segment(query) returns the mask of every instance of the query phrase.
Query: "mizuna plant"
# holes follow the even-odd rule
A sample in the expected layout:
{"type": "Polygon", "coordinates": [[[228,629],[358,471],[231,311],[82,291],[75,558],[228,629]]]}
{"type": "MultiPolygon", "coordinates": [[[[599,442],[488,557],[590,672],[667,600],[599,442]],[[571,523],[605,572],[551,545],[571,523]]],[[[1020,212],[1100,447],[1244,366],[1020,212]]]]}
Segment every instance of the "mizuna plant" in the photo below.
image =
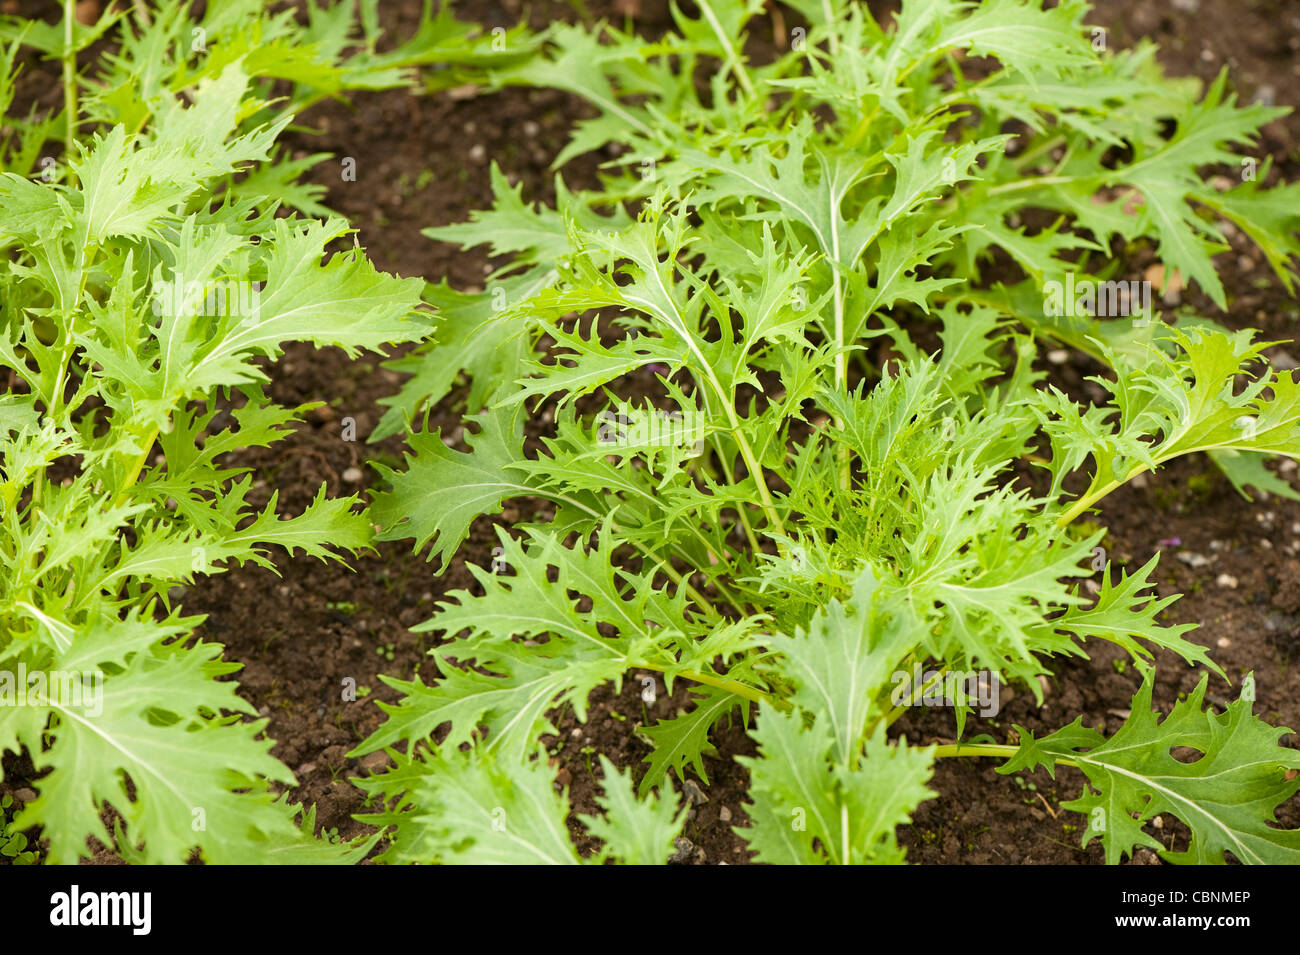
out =
{"type": "MultiPolygon", "coordinates": [[[[495,172],[497,207],[429,234],[508,257],[482,294],[430,289],[443,314],[434,342],[394,365],[413,376],[390,408],[389,433],[468,379],[464,449],[425,428],[409,434],[412,455],[371,509],[385,539],[409,538],[446,566],[476,520],[515,498],[533,518],[502,532],[492,569],[470,566],[478,587],[451,593],[421,630],[442,635],[435,683],[392,681],[406,696],[358,753],[388,746],[397,766],[362,783],[390,807],[374,820],[395,826],[390,861],[578,861],[539,741],[562,706],[584,719],[590,690],[648,672],[691,687],[689,709],[643,729],[654,748],[639,788],[643,797],[692,769],[703,782],[711,729],[723,719],[744,719],[760,755],[749,760],[751,826],[737,829],[763,862],[901,862],[896,829],[926,797],[934,760],[954,756],[999,756],[1002,768],[1077,766],[1088,779],[1076,808],[1112,863],[1144,845],[1177,862],[1297,862],[1300,833],[1273,827],[1274,808],[1297,792],[1300,756],[1252,713],[1250,684],[1222,713],[1204,702],[1207,680],[1227,678],[1182,625],[1157,620],[1174,600],[1150,597],[1155,559],[1140,568],[1104,567],[1095,598],[1083,589],[1099,537],[1076,524],[1114,488],[1183,454],[1210,452],[1239,484],[1287,488],[1262,465],[1269,455],[1300,455],[1300,383],[1261,362],[1262,345],[1200,317],[1050,307],[1052,282],[1112,279],[1127,244],[1146,244],[1222,309],[1226,296],[1212,264],[1225,217],[1258,242],[1288,289],[1294,279],[1300,186],[1215,188],[1207,171],[1238,162],[1274,109],[1236,106],[1223,76],[1199,99],[1194,83],[1163,78],[1149,48],[1105,53],[1079,1],[906,2],[893,24],[877,24],[862,4],[809,0],[784,5],[799,43],[760,66],[747,60],[747,34],[761,2],[698,0],[696,19],[674,10],[679,31],[652,42],[609,28],[556,26],[517,49],[433,81],[557,86],[589,99],[599,114],[581,124],[557,164],[597,146],[621,149],[600,192],[560,192],[557,209],[533,208],[495,172]],[[1048,737],[916,747],[889,733],[913,695],[896,697],[894,676],[921,664],[946,674],[985,669],[1042,697],[1038,676],[1098,639],[1121,645],[1146,675],[1125,727],[1109,739],[1077,721],[1048,737]],[[1034,363],[1040,347],[1065,342],[1106,361],[1105,402],[1085,406],[1047,384],[1034,363]],[[1197,690],[1161,721],[1152,712],[1153,664],[1160,650],[1208,671],[1197,690]],[[1156,813],[1172,813],[1191,830],[1187,849],[1169,853],[1142,828],[1156,813]],[[536,445],[523,442],[528,411],[554,422],[536,445]],[[1180,745],[1203,755],[1189,764],[1170,755],[1180,745]]],[[[644,858],[665,861],[675,824],[662,796],[637,804],[606,764],[609,816],[586,823],[619,859],[638,814],[654,821],[644,858]]],[[[958,738],[968,730],[970,706],[957,705],[958,738]]]]}
{"type": "MultiPolygon", "coordinates": [[[[175,586],[250,561],[271,570],[275,546],[332,561],[369,546],[373,533],[355,498],[318,497],[298,516],[280,513],[275,495],[258,507],[249,469],[224,465],[226,453],[279,442],[304,409],[281,407],[265,397],[266,366],[289,340],[338,346],[350,352],[420,337],[427,328],[415,315],[420,283],[379,273],[356,249],[326,257],[326,247],[349,234],[345,222],[276,216],[301,163],[269,163],[291,111],[265,98],[274,77],[315,84],[292,94],[290,108],[346,87],[396,81],[389,71],[337,55],[352,30],[351,7],[327,15],[314,9],[309,28],[265,13],[261,2],[209,3],[204,20],[192,21],[181,3],[159,3],[148,20],[126,21],[93,79],[78,78],[74,55],[122,17],[110,12],[94,27],[75,26],[69,8],[62,44],[50,27],[4,19],[0,30],[66,60],[65,109],[53,119],[5,117],[13,136],[0,146],[0,359],[7,381],[0,409],[0,752],[25,753],[40,775],[29,783],[40,793],[9,826],[14,831],[38,825],[52,863],[89,856],[91,835],[135,862],[184,862],[196,852],[207,863],[349,861],[368,849],[315,840],[314,816],[270,795],[269,783],[295,784],[235,683],[216,679],[239,668],[221,658],[222,646],[191,637],[202,617],[184,615],[169,594],[175,586]],[[35,161],[65,127],[67,149],[56,166],[35,161]]],[[[17,41],[0,57],[0,103],[11,103],[17,41]]],[[[313,204],[311,191],[289,191],[298,206],[313,204]]]]}

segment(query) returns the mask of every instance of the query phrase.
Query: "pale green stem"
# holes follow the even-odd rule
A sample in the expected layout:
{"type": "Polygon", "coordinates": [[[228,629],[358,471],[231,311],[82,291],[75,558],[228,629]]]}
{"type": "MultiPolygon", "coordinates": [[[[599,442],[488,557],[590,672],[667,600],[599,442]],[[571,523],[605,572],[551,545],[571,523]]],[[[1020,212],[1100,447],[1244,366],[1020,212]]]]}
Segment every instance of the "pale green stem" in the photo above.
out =
{"type": "MultiPolygon", "coordinates": [[[[962,757],[986,757],[1008,759],[1015,755],[1019,750],[1018,746],[1006,744],[964,744],[959,743],[936,746],[933,751],[936,758],[962,757]]],[[[1078,764],[1076,760],[1066,757],[1059,757],[1054,760],[1057,765],[1064,765],[1077,768],[1078,764]]]]}
{"type": "Polygon", "coordinates": [[[62,58],[62,73],[65,123],[64,162],[70,164],[73,153],[78,112],[76,77],[76,53],[74,49],[74,30],[76,19],[76,0],[64,0],[63,5],[64,46],[62,58]]]}
{"type": "Polygon", "coordinates": [[[1100,500],[1119,487],[1133,478],[1147,470],[1146,465],[1138,464],[1121,480],[1113,480],[1082,497],[1077,501],[1056,520],[1058,528],[1065,527],[1100,500]]]}
{"type": "Polygon", "coordinates": [[[822,0],[822,4],[823,14],[827,22],[831,27],[829,34],[828,47],[832,56],[837,55],[839,50],[838,36],[833,27],[834,19],[835,21],[834,11],[830,0],[822,0]]]}
{"type": "Polygon", "coordinates": [[[747,95],[754,96],[755,89],[738,53],[735,49],[712,8],[712,4],[707,0],[701,0],[698,4],[702,14],[709,22],[710,27],[718,38],[726,54],[727,65],[731,70],[747,95]]]}
{"type": "Polygon", "coordinates": [[[134,462],[120,490],[115,502],[119,506],[125,503],[126,497],[131,488],[135,485],[144,466],[147,462],[149,454],[158,435],[158,429],[153,429],[145,441],[141,453],[134,462]]]}
{"type": "MultiPolygon", "coordinates": [[[[730,424],[729,430],[736,442],[746,466],[754,480],[762,509],[770,525],[781,534],[785,535],[784,525],[775,508],[775,504],[768,489],[763,471],[732,407],[724,403],[724,409],[730,424]]],[[[746,520],[745,525],[753,548],[758,549],[756,539],[746,520]]]]}
{"type": "Polygon", "coordinates": [[[1037,188],[1044,185],[1068,183],[1074,181],[1076,176],[1040,176],[1009,183],[1005,183],[988,189],[985,195],[992,195],[1037,188]]]}
{"type": "MultiPolygon", "coordinates": [[[[789,705],[774,698],[755,687],[733,680],[694,671],[679,671],[676,675],[690,681],[721,689],[754,702],[766,702],[779,708],[785,708],[789,705]]],[[[647,669],[663,672],[666,668],[662,665],[643,661],[639,661],[633,664],[634,668],[647,669]]]]}
{"type": "MultiPolygon", "coordinates": [[[[838,271],[833,268],[834,322],[834,339],[838,349],[835,359],[834,371],[836,393],[843,394],[847,389],[847,362],[844,347],[844,307],[843,292],[838,271]]],[[[837,449],[837,456],[839,460],[839,484],[841,490],[847,491],[850,486],[851,466],[848,445],[841,444],[837,449]]],[[[838,414],[835,418],[836,429],[843,430],[844,423],[838,414]]],[[[833,239],[835,247],[833,252],[838,262],[838,236],[833,239]]]]}

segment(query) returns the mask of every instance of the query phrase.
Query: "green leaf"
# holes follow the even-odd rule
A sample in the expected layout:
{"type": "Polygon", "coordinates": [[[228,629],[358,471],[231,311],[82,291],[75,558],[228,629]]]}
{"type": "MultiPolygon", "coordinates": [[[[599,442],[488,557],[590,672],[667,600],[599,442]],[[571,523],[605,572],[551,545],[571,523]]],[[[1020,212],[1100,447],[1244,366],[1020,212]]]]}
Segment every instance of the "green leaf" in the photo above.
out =
{"type": "Polygon", "coordinates": [[[674,842],[686,821],[688,808],[678,806],[676,800],[668,797],[671,790],[638,798],[634,793],[630,775],[619,771],[609,759],[601,755],[603,795],[595,797],[605,816],[580,816],[590,833],[604,843],[596,862],[611,858],[628,865],[663,865],[674,852],[674,842]]]}
{"type": "Polygon", "coordinates": [[[770,647],[784,655],[782,670],[798,684],[790,700],[805,711],[816,714],[833,739],[832,757],[837,763],[852,764],[870,717],[881,715],[872,702],[918,641],[917,623],[899,607],[890,608],[878,594],[879,582],[869,568],[854,581],[851,601],[832,601],[815,618],[809,632],[788,636],[775,633],[770,640],[770,647]]]}
{"type": "Polygon", "coordinates": [[[736,757],[749,770],[752,805],[746,808],[753,821],[750,829],[736,829],[763,862],[774,864],[902,864],[905,853],[897,844],[895,827],[907,823],[916,806],[933,795],[925,785],[931,774],[932,751],[886,742],[882,731],[871,736],[852,764],[844,766],[830,757],[835,745],[825,718],[817,717],[810,729],[804,729],[804,717],[798,712],[783,713],[762,704],[753,736],[759,747],[759,757],[736,757]]]}
{"type": "Polygon", "coordinates": [[[1124,648],[1136,662],[1147,663],[1154,658],[1147,644],[1175,652],[1191,665],[1200,665],[1226,678],[1220,667],[1211,660],[1202,646],[1183,639],[1181,635],[1196,628],[1191,624],[1160,626],[1155,618],[1177,600],[1176,595],[1160,598],[1150,595],[1140,596],[1139,592],[1155,586],[1149,575],[1160,559],[1157,553],[1143,567],[1131,574],[1120,573],[1119,583],[1113,583],[1110,565],[1104,567],[1100,591],[1094,604],[1086,608],[1077,605],[1069,607],[1063,615],[1050,622],[1052,627],[1084,637],[1096,637],[1110,641],[1124,648]]]}
{"type": "Polygon", "coordinates": [[[638,787],[638,794],[643,798],[653,789],[664,784],[670,770],[685,782],[685,768],[689,765],[707,786],[709,779],[703,763],[703,754],[712,749],[708,736],[712,727],[731,714],[734,709],[740,708],[742,718],[748,717],[748,702],[730,691],[712,687],[704,687],[691,695],[695,706],[684,714],[643,727],[640,732],[652,743],[653,749],[646,759],[649,765],[638,787]]]}
{"type": "Polygon", "coordinates": [[[1214,449],[1208,452],[1208,456],[1223,473],[1242,497],[1248,500],[1253,500],[1245,488],[1252,486],[1258,491],[1292,500],[1300,500],[1300,494],[1286,481],[1265,466],[1271,455],[1267,454],[1214,449]]]}
{"type": "MultiPolygon", "coordinates": [[[[134,843],[144,839],[144,859],[151,863],[181,863],[197,847],[207,863],[250,862],[249,838],[290,838],[295,831],[287,815],[275,809],[270,796],[255,792],[258,777],[291,784],[294,778],[283,765],[269,755],[272,741],[259,737],[267,721],[233,723],[201,713],[252,712],[251,706],[234,693],[236,684],[213,682],[209,664],[218,658],[219,646],[203,644],[161,658],[138,652],[123,672],[102,677],[101,695],[93,705],[79,707],[50,692],[35,707],[42,719],[18,723],[16,741],[26,746],[38,768],[53,771],[36,784],[39,798],[25,806],[16,826],[42,825],[50,842],[50,861],[65,865],[92,855],[85,841],[90,835],[113,844],[98,815],[109,804],[126,820],[127,833],[134,843]],[[47,714],[57,718],[53,745],[44,749],[40,733],[47,714]]],[[[7,724],[34,707],[4,707],[0,720],[7,724]]]]}
{"type": "Polygon", "coordinates": [[[426,768],[412,793],[417,819],[405,821],[421,828],[420,856],[399,861],[473,865],[574,865],[580,863],[565,826],[568,809],[566,795],[556,791],[554,777],[541,759],[501,766],[489,756],[475,752],[453,753],[448,756],[426,756],[426,768]]]}
{"type": "Polygon", "coordinates": [[[608,531],[599,536],[593,548],[565,547],[551,534],[532,534],[528,548],[501,531],[498,562],[516,573],[508,575],[470,567],[483,590],[481,599],[466,591],[455,591],[417,631],[468,632],[452,646],[455,656],[434,650],[444,676],[433,686],[381,677],[406,695],[399,705],[378,704],[390,718],[356,749],[367,753],[401,738],[427,738],[443,723],[451,724],[443,746],[456,746],[488,730],[484,750],[502,753],[505,760],[526,758],[538,733],[553,731],[547,712],[565,702],[585,721],[587,694],[602,682],[620,681],[625,672],[643,663],[670,671],[677,662],[672,643],[689,624],[684,597],[655,587],[650,575],[636,575],[618,569],[612,559],[616,545],[608,531]],[[555,581],[542,569],[556,567],[555,581]]]}
{"type": "Polygon", "coordinates": [[[520,478],[516,462],[522,437],[522,418],[518,407],[511,411],[496,409],[470,418],[480,423],[481,432],[465,439],[472,449],[468,454],[451,450],[444,442],[440,431],[412,433],[408,439],[412,448],[405,471],[399,472],[380,464],[374,465],[382,478],[391,483],[391,490],[376,495],[371,510],[372,519],[382,528],[377,538],[384,541],[414,538],[416,553],[432,543],[428,559],[438,558],[444,568],[469,533],[470,524],[479,516],[498,512],[507,498],[530,495],[531,490],[520,478]]]}
{"type": "Polygon", "coordinates": [[[1082,727],[1080,718],[1067,728],[1040,739],[1017,725],[1023,741],[1019,752],[997,771],[1004,773],[1037,766],[1075,765],[1086,775],[1091,788],[1063,806],[1089,815],[1082,844],[1101,838],[1108,863],[1115,864],[1140,845],[1154,849],[1170,863],[1225,864],[1228,854],[1243,864],[1285,864],[1300,861],[1300,830],[1276,829],[1274,810],[1300,790],[1300,780],[1286,778],[1300,768],[1300,754],[1277,743],[1290,730],[1271,727],[1253,715],[1253,675],[1245,678],[1242,696],[1221,713],[1203,708],[1208,676],[1161,721],[1151,706],[1154,677],[1148,673],[1133,700],[1130,718],[1109,740],[1082,727]],[[1140,828],[1160,813],[1171,813],[1192,831],[1187,849],[1174,853],[1140,828]],[[1194,751],[1190,762],[1173,755],[1179,746],[1194,751]]]}

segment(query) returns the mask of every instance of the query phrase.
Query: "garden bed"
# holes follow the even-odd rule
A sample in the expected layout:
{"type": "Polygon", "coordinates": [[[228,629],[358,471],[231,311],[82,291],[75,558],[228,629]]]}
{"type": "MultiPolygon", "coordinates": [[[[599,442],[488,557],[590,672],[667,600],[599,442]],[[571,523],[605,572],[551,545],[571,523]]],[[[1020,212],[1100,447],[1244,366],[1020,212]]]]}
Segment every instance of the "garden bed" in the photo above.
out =
{"type": "MultiPolygon", "coordinates": [[[[388,543],[344,567],[303,557],[277,560],[281,575],[251,566],[199,580],[183,597],[186,611],[208,615],[200,633],[244,666],[236,676],[243,696],[268,719],[274,753],[300,782],[291,799],[317,804],[319,825],[347,837],[362,833],[363,794],[348,781],[384,766],[383,753],[356,760],[346,754],[383,721],[377,707],[339,702],[339,682],[350,676],[376,700],[398,700],[377,676],[433,678],[428,639],[410,631],[448,591],[477,586],[464,565],[491,563],[495,523],[509,526],[529,504],[521,500],[495,520],[479,519],[451,565],[440,575],[405,543],[388,543]]],[[[294,132],[289,143],[303,154],[323,151],[356,159],[357,181],[342,181],[337,161],[325,161],[307,177],[328,189],[323,203],[349,219],[378,268],[467,290],[481,287],[492,264],[481,249],[468,252],[420,236],[420,229],[462,221],[491,202],[487,165],[493,158],[531,200],[554,201],[551,162],[588,106],[563,92],[512,89],[479,97],[461,89],[418,98],[405,91],[355,94],[352,104],[322,103],[298,119],[316,132],[294,132]]],[[[1274,498],[1248,502],[1200,455],[1116,491],[1099,509],[1108,553],[1125,565],[1140,566],[1160,549],[1159,594],[1183,593],[1168,621],[1198,623],[1189,639],[1204,644],[1230,676],[1255,671],[1259,715],[1276,725],[1300,727],[1300,672],[1289,664],[1300,649],[1300,504],[1274,498]]],[[[263,504],[277,490],[282,509],[300,513],[325,481],[332,495],[365,491],[375,479],[372,459],[394,465],[402,453],[402,436],[364,443],[400,380],[375,354],[351,361],[339,351],[294,344],[271,370],[270,398],[285,405],[325,401],[286,443],[266,451],[242,452],[230,464],[256,468],[254,503],[263,504]],[[359,441],[342,441],[339,422],[354,417],[359,441]]],[[[938,796],[922,804],[900,836],[912,863],[1094,864],[1103,861],[1099,842],[1080,849],[1080,816],[1058,807],[1081,792],[1084,777],[1073,769],[998,776],[993,760],[940,760],[931,785],[938,796]]],[[[1219,0],[1166,4],[1100,0],[1088,23],[1106,26],[1110,43],[1125,47],[1146,36],[1161,44],[1160,60],[1171,73],[1211,80],[1226,63],[1243,100],[1258,94],[1281,105],[1300,105],[1300,13],[1286,3],[1237,4],[1219,0]]],[[[596,691],[585,724],[564,711],[551,744],[554,765],[577,813],[596,812],[595,753],[635,770],[650,751],[629,729],[648,718],[666,718],[687,700],[685,682],[646,710],[634,678],[619,693],[596,691]]],[[[1119,646],[1089,643],[1090,660],[1057,664],[1042,708],[1027,693],[1006,691],[992,732],[1011,742],[1012,724],[1047,733],[1074,718],[1112,733],[1123,723],[1140,678],[1119,646]]],[[[740,864],[751,856],[731,826],[744,826],[748,773],[733,757],[754,755],[754,746],[739,726],[716,733],[717,756],[706,758],[709,780],[687,826],[679,862],[740,864]]],[[[1220,271],[1231,305],[1222,322],[1289,342],[1268,350],[1275,366],[1296,367],[1300,346],[1292,345],[1300,309],[1272,274],[1258,249],[1238,236],[1220,271]]],[[[1300,179],[1300,114],[1266,126],[1258,155],[1274,157],[1273,178],[1300,179]]],[[[668,28],[667,4],[655,0],[590,2],[595,17],[631,17],[639,30],[654,32],[668,28]]],[[[1086,395],[1099,366],[1078,353],[1043,362],[1052,382],[1069,394],[1086,395]]],[[[1170,654],[1161,654],[1155,702],[1164,713],[1201,678],[1170,654]]],[[[950,713],[917,709],[897,725],[914,744],[953,740],[950,713]]],[[[458,16],[488,25],[514,23],[523,4],[463,1],[458,16]]],[[[393,37],[410,35],[419,17],[420,0],[382,3],[383,23],[393,37]]],[[[600,156],[593,153],[566,168],[569,186],[594,186],[600,156]]],[[[531,3],[526,10],[534,25],[576,16],[566,3],[531,3]]],[[[1186,848],[1186,830],[1174,821],[1148,831],[1170,848],[1186,848]]],[[[1,793],[26,790],[17,762],[7,756],[1,793]]],[[[438,408],[432,423],[456,434],[460,416],[438,408]]],[[[1292,801],[1278,813],[1285,827],[1300,827],[1300,809],[1292,801]]],[[[1208,699],[1223,705],[1233,693],[1213,677],[1208,699]]],[[[1139,849],[1134,864],[1158,862],[1153,852],[1139,849]]],[[[32,14],[47,6],[20,1],[17,12],[32,14]]],[[[590,838],[573,823],[580,850],[590,838]]],[[[1137,258],[1125,270],[1139,273],[1147,264],[1137,258]]],[[[1188,300],[1212,309],[1197,290],[1188,300]]]]}

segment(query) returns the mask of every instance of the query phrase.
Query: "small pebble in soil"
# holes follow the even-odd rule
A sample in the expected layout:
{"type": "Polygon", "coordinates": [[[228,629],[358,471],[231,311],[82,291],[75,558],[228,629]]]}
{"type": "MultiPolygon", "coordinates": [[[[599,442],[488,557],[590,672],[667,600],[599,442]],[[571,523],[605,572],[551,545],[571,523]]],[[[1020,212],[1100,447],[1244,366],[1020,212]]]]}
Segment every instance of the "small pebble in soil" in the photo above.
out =
{"type": "Polygon", "coordinates": [[[693,862],[697,864],[703,864],[707,858],[705,851],[684,837],[679,836],[674,839],[675,852],[668,863],[687,864],[693,862]]]}
{"type": "Polygon", "coordinates": [[[1048,352],[1046,356],[1048,361],[1052,364],[1057,365],[1063,365],[1068,362],[1070,355],[1069,351],[1065,349],[1055,349],[1048,352]]]}
{"type": "Polygon", "coordinates": [[[1210,563],[1210,559],[1199,553],[1192,551],[1183,551],[1177,554],[1177,559],[1181,562],[1194,569],[1205,567],[1210,563]]]}
{"type": "Polygon", "coordinates": [[[705,795],[699,785],[692,780],[688,779],[682,782],[683,793],[692,805],[700,805],[709,801],[708,797],[705,795]]]}
{"type": "Polygon", "coordinates": [[[368,775],[374,775],[389,765],[389,757],[387,753],[381,750],[367,755],[360,760],[360,765],[368,775]]]}
{"type": "Polygon", "coordinates": [[[1170,275],[1167,280],[1164,266],[1156,263],[1147,268],[1143,274],[1145,280],[1153,286],[1162,290],[1162,301],[1166,304],[1171,306],[1179,304],[1181,299],[1182,282],[1177,272],[1170,275]]]}
{"type": "Polygon", "coordinates": [[[341,477],[344,482],[352,484],[360,483],[363,478],[363,472],[358,467],[352,466],[343,471],[341,477]]]}
{"type": "Polygon", "coordinates": [[[1277,633],[1293,629],[1300,624],[1300,620],[1293,615],[1281,613],[1275,613],[1268,616],[1264,622],[1265,629],[1271,633],[1277,633]]]}
{"type": "Polygon", "coordinates": [[[692,853],[694,846],[690,841],[684,837],[679,836],[674,839],[675,850],[669,862],[686,862],[692,853]]]}
{"type": "Polygon", "coordinates": [[[729,824],[732,820],[732,812],[728,807],[722,806],[719,810],[719,821],[724,824],[729,824]]]}
{"type": "Polygon", "coordinates": [[[1152,824],[1155,828],[1162,829],[1164,824],[1161,816],[1157,815],[1152,820],[1152,824]]]}
{"type": "Polygon", "coordinates": [[[78,23],[87,26],[95,24],[100,17],[101,7],[99,0],[79,0],[75,6],[75,18],[78,23]]]}
{"type": "Polygon", "coordinates": [[[1231,639],[1225,636],[1226,637],[1219,637],[1216,641],[1216,646],[1221,649],[1227,649],[1231,644],[1231,639]]]}
{"type": "Polygon", "coordinates": [[[1232,575],[1225,573],[1221,573],[1216,578],[1216,585],[1221,588],[1232,589],[1236,589],[1238,585],[1238,578],[1232,575]]]}
{"type": "Polygon", "coordinates": [[[14,798],[19,802],[25,804],[32,802],[37,798],[36,792],[29,788],[21,788],[13,792],[14,798]]]}

